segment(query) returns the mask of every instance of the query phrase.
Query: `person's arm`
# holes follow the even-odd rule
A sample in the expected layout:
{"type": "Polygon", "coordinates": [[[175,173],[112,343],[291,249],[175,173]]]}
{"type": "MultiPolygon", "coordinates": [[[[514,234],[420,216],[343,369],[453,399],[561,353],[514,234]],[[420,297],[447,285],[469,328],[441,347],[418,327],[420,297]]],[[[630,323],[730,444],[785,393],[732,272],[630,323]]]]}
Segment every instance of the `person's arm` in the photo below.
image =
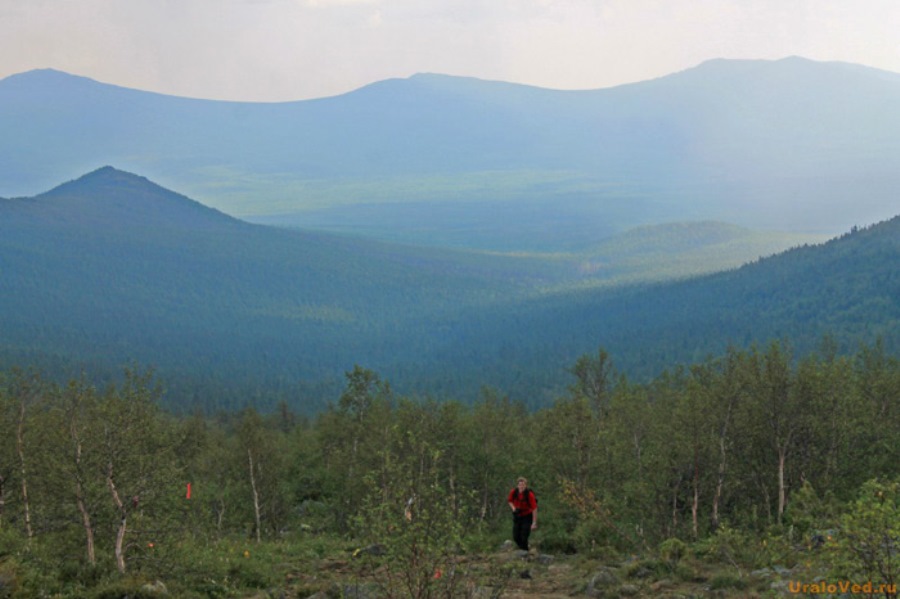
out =
{"type": "Polygon", "coordinates": [[[513,492],[511,491],[508,496],[508,504],[513,512],[515,512],[516,508],[515,504],[513,502],[513,492]]]}
{"type": "Polygon", "coordinates": [[[537,517],[538,511],[536,499],[532,491],[530,498],[529,496],[529,501],[531,505],[532,509],[532,524],[531,528],[533,529],[537,527],[537,517]]]}

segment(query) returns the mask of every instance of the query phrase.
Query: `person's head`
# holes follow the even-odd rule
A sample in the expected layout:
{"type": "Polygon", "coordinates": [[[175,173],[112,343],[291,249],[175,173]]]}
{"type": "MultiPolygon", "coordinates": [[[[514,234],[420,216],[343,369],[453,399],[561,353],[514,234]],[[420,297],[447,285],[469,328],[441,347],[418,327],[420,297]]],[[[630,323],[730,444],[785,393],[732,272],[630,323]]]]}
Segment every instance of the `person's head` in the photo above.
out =
{"type": "Polygon", "coordinates": [[[527,479],[523,477],[519,477],[517,480],[517,487],[519,491],[523,491],[526,489],[527,485],[527,479]]]}

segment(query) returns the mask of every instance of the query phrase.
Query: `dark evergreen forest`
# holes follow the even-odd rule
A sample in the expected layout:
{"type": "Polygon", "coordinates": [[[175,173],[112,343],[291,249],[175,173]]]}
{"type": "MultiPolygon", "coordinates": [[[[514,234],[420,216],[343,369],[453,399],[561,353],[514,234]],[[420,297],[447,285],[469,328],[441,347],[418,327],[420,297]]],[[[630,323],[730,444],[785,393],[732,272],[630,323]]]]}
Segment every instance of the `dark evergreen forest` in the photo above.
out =
{"type": "Polygon", "coordinates": [[[900,349],[900,217],[857,230],[823,244],[799,247],[725,272],[699,277],[663,258],[666,248],[692,248],[697,235],[730,237],[734,232],[721,226],[668,228],[667,237],[620,243],[617,255],[589,254],[591,274],[579,273],[579,259],[440,250],[253,225],[232,218],[129,174],[106,167],[35,198],[0,201],[0,367],[35,367],[59,382],[86,372],[96,384],[118,381],[124,364],[154,367],[164,387],[163,400],[170,410],[238,410],[250,404],[268,412],[283,400],[299,413],[314,414],[342,389],[342,373],[357,363],[383,374],[403,394],[472,403],[486,384],[533,408],[548,406],[566,387],[566,369],[582,354],[602,345],[615,356],[619,369],[634,381],[649,382],[665,369],[700,362],[732,345],[741,347],[789,338],[799,358],[811,352],[823,335],[830,335],[844,354],[880,337],[890,353],[900,349]],[[635,268],[634,262],[665,264],[655,272],[635,268]]]}

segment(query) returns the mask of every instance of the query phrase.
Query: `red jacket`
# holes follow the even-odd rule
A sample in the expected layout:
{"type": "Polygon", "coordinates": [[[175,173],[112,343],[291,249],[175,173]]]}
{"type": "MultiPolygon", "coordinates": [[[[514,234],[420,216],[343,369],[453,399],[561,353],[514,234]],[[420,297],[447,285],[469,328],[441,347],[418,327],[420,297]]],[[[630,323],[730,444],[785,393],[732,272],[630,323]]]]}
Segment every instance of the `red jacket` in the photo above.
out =
{"type": "Polygon", "coordinates": [[[523,494],[518,493],[518,488],[513,488],[510,492],[508,498],[508,502],[514,505],[518,515],[525,516],[534,512],[537,508],[537,503],[534,493],[530,489],[526,488],[523,494]]]}

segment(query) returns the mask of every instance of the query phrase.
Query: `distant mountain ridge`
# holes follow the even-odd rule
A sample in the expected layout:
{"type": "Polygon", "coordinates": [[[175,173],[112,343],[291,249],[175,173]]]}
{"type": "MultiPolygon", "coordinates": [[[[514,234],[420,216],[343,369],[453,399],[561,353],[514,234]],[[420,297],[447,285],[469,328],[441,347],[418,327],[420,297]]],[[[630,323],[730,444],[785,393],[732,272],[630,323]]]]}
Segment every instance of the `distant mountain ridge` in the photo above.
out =
{"type": "MultiPolygon", "coordinates": [[[[36,197],[0,200],[0,364],[111,372],[129,361],[155,366],[169,388],[171,401],[183,406],[197,400],[198,389],[215,389],[219,408],[243,405],[251,398],[287,397],[304,409],[317,409],[342,385],[341,373],[358,363],[378,371],[402,393],[471,399],[487,384],[535,405],[549,401],[568,382],[566,370],[579,355],[606,346],[622,372],[638,379],[718,351],[730,342],[742,345],[785,336],[804,352],[823,334],[833,334],[843,347],[881,337],[893,352],[900,344],[900,217],[823,244],[796,249],[729,272],[676,282],[628,286],[574,285],[580,274],[559,257],[507,256],[412,247],[310,232],[285,230],[240,222],[140,177],[107,166],[36,197]]],[[[689,251],[693,244],[726,243],[740,237],[742,231],[709,223],[668,226],[654,236],[644,230],[622,237],[639,248],[668,235],[689,251]]],[[[606,268],[627,258],[605,255],[606,268]]]]}
{"type": "Polygon", "coordinates": [[[110,166],[100,168],[77,179],[60,185],[34,198],[34,202],[40,204],[42,210],[71,213],[78,212],[91,219],[101,218],[118,225],[131,219],[147,226],[178,226],[194,228],[224,224],[235,226],[243,225],[243,222],[184,196],[163,188],[143,177],[120,171],[110,166]]]}
{"type": "MultiPolygon", "coordinates": [[[[759,228],[835,232],[895,215],[900,158],[900,75],[854,65],[791,58],[777,61],[711,61],[685,71],[649,81],[598,90],[558,91],[505,83],[428,74],[376,83],[343,95],[307,101],[261,104],[184,99],[111,86],[53,71],[30,72],[0,80],[0,195],[27,195],[105,163],[140,173],[232,215],[284,218],[302,226],[322,209],[336,210],[338,222],[362,203],[384,208],[370,226],[385,230],[398,229],[407,207],[413,211],[440,201],[460,206],[498,236],[509,236],[508,249],[529,249],[529,236],[515,236],[562,212],[577,244],[588,245],[609,234],[643,224],[696,220],[718,220],[759,228]],[[524,208],[498,217],[498,207],[512,205],[524,208]]],[[[474,248],[490,238],[467,225],[474,248]]],[[[465,221],[446,221],[448,229],[465,221]]]]}

